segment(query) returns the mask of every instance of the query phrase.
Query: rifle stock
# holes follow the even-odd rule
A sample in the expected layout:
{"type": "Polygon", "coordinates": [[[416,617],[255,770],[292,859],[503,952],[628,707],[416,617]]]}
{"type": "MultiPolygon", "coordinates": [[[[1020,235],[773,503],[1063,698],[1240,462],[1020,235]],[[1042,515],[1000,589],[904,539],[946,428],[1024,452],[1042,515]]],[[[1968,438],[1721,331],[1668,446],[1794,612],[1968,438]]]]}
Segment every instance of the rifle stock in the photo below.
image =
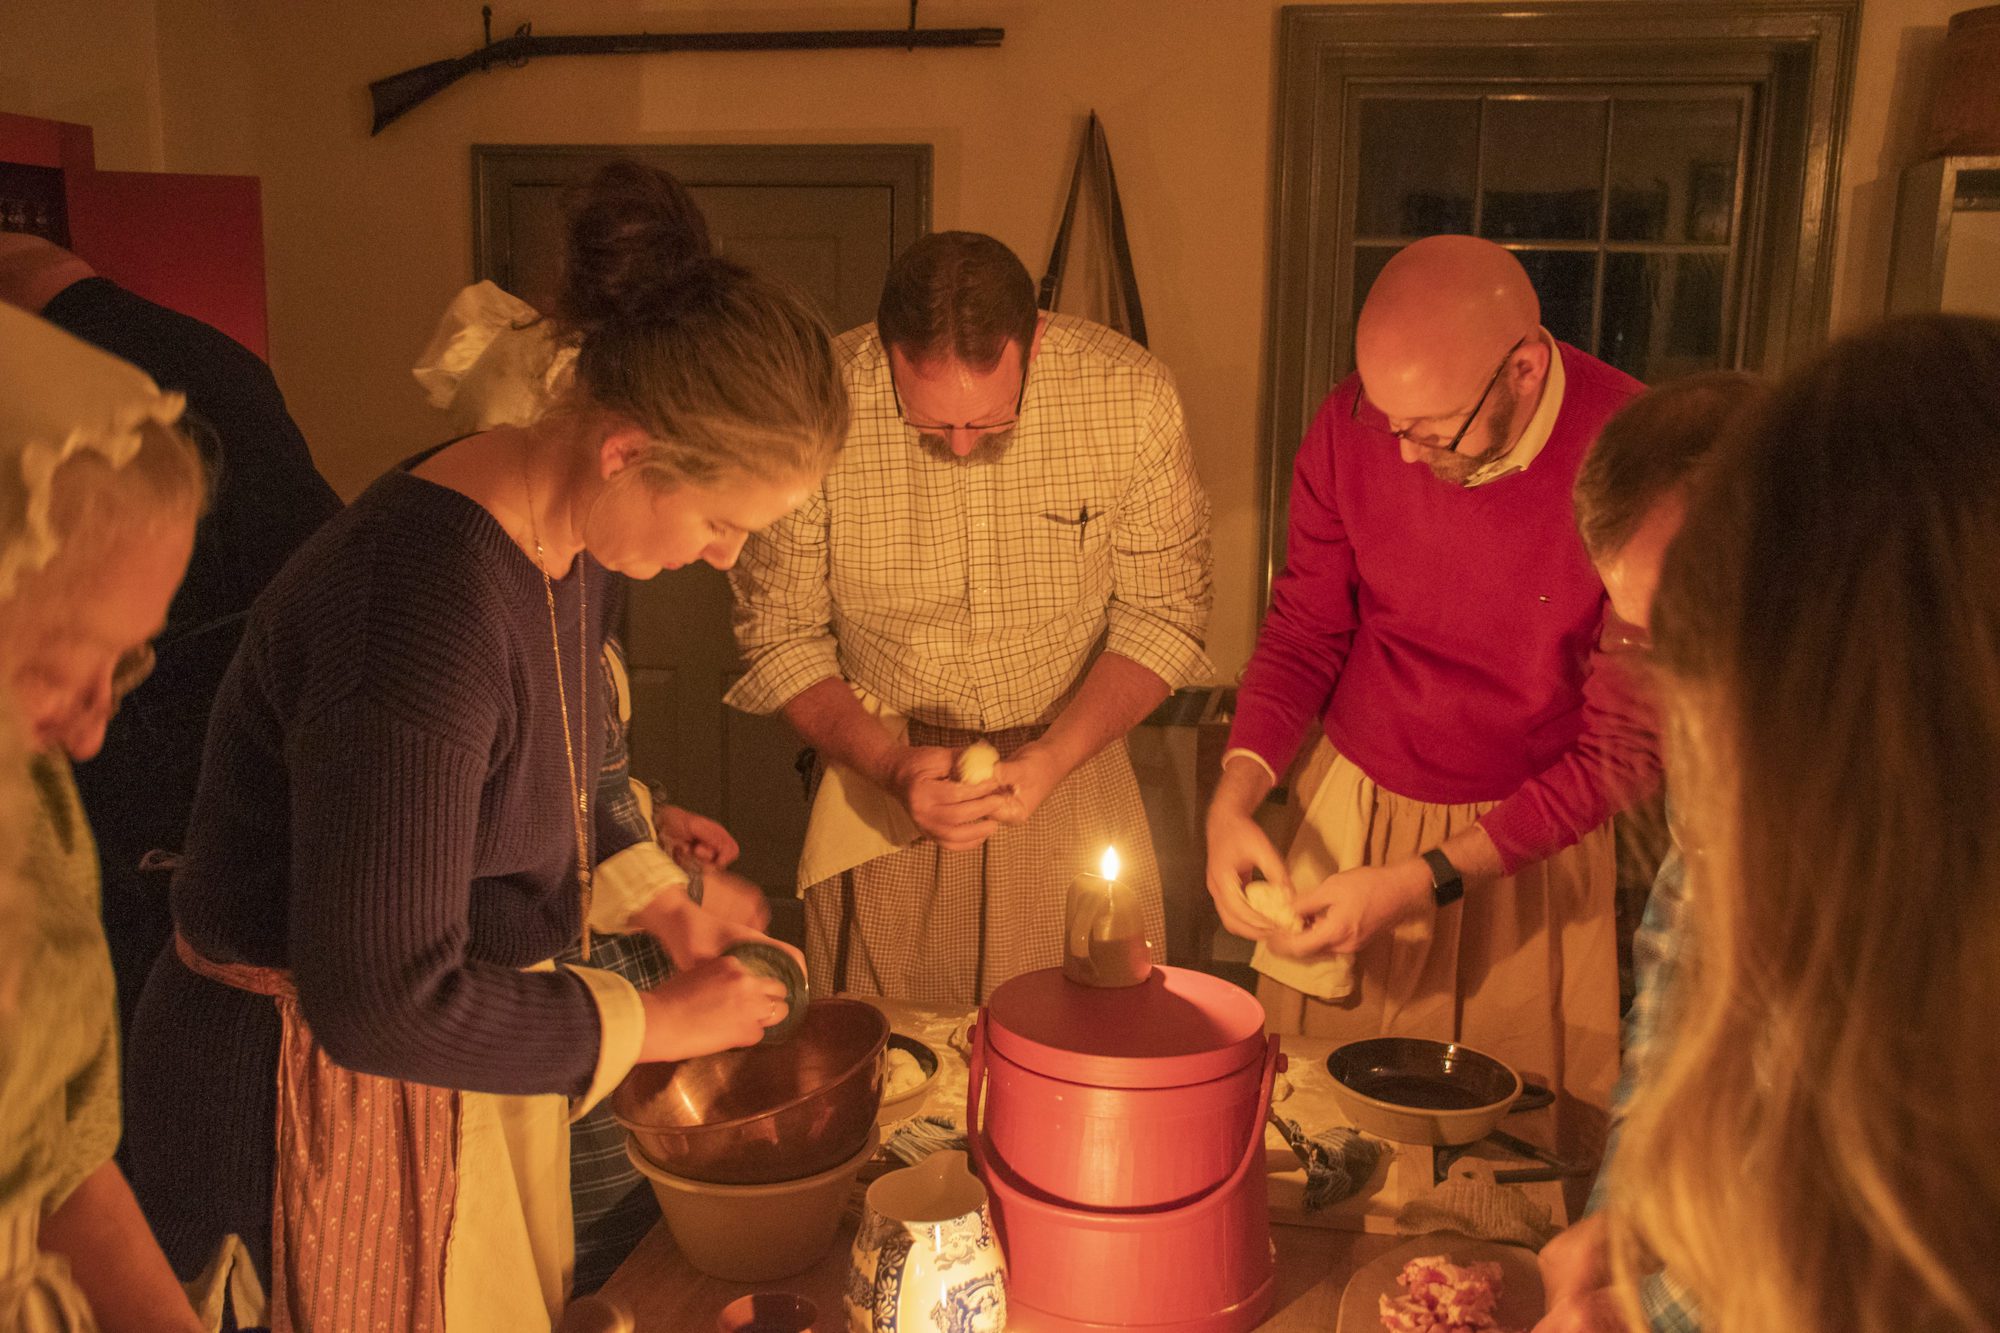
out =
{"type": "Polygon", "coordinates": [[[516,45],[531,39],[517,36],[488,43],[465,56],[434,61],[369,83],[373,115],[371,135],[379,134],[386,126],[471,73],[484,70],[499,61],[524,59],[533,52],[515,50],[516,45]]]}
{"type": "Polygon", "coordinates": [[[373,110],[372,135],[471,73],[500,64],[522,64],[536,56],[630,54],[681,52],[998,47],[1005,33],[999,28],[905,29],[602,35],[558,37],[532,36],[526,25],[513,36],[486,43],[465,56],[432,62],[374,81],[369,86],[373,110]]]}

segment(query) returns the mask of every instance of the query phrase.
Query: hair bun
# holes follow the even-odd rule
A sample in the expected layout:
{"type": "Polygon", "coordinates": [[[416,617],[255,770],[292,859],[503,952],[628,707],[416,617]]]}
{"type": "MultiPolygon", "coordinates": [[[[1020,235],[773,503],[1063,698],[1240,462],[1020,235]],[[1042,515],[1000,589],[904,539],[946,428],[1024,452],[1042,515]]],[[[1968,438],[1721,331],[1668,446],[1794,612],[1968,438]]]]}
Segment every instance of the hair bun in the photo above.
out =
{"type": "Polygon", "coordinates": [[[688,190],[666,172],[623,158],[603,166],[574,198],[570,209],[564,273],[556,314],[576,337],[613,324],[651,324],[670,317],[692,297],[713,286],[718,268],[706,222],[688,190]]]}

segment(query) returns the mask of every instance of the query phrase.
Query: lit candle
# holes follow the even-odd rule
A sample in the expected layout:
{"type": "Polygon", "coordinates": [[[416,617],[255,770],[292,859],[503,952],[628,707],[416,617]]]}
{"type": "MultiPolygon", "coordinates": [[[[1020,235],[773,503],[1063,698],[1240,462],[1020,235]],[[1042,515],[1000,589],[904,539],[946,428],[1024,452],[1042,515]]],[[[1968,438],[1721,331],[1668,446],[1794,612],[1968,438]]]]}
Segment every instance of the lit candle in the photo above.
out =
{"type": "Polygon", "coordinates": [[[1118,880],[1121,863],[1115,848],[1107,846],[1099,862],[1099,873],[1080,872],[1069,887],[1066,904],[1063,970],[1068,979],[1087,985],[1102,987],[1124,987],[1144,982],[1151,970],[1142,909],[1137,893],[1118,880]]]}

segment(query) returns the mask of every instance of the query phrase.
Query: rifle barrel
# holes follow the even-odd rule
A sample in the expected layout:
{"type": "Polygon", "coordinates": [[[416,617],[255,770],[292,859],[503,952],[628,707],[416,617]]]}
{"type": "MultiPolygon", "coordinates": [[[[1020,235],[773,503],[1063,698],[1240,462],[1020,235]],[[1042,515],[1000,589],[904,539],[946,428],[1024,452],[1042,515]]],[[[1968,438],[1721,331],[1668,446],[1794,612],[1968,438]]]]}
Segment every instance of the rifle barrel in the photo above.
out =
{"type": "Polygon", "coordinates": [[[518,34],[489,44],[457,59],[437,61],[370,83],[374,115],[371,136],[471,72],[543,56],[574,56],[692,52],[723,52],[998,47],[1004,39],[1004,28],[863,29],[549,36],[518,34]]]}
{"type": "Polygon", "coordinates": [[[1004,28],[942,28],[901,30],[869,29],[545,36],[528,36],[523,53],[530,56],[769,51],[995,47],[1001,44],[1004,28]]]}

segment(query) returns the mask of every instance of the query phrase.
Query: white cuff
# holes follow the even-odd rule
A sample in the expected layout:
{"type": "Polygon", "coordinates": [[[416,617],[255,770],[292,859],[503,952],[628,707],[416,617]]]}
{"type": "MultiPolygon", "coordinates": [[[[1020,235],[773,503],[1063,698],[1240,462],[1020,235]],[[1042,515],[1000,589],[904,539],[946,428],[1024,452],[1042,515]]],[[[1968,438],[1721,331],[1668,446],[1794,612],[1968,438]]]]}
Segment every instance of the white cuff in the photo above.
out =
{"type": "Polygon", "coordinates": [[[1226,750],[1222,758],[1222,767],[1226,768],[1230,760],[1239,756],[1251,759],[1269,775],[1274,786],[1278,784],[1279,778],[1267,760],[1253,750],[1245,747],[1237,747],[1226,750]]]}
{"type": "Polygon", "coordinates": [[[580,1119],[615,1089],[637,1062],[645,1033],[646,1019],[640,993],[621,976],[596,968],[570,965],[566,968],[586,985],[598,1010],[601,1033],[599,1056],[589,1085],[582,1097],[570,1099],[570,1121],[580,1119]]]}
{"type": "Polygon", "coordinates": [[[592,932],[612,934],[629,931],[631,918],[667,888],[687,885],[688,876],[656,842],[640,841],[599,862],[592,875],[592,906],[589,924],[592,932]]]}

